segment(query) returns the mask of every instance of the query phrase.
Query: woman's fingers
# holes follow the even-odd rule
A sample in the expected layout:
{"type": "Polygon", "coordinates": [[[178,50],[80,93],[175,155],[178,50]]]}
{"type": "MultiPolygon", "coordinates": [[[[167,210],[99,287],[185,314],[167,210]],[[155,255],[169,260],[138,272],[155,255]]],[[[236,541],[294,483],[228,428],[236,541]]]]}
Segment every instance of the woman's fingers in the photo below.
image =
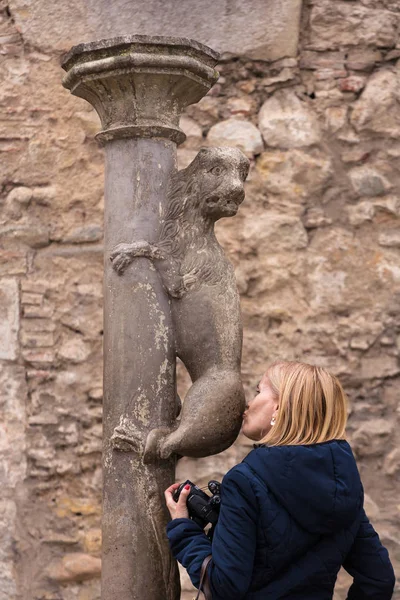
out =
{"type": "Polygon", "coordinates": [[[188,485],[182,489],[182,490],[179,497],[177,505],[181,508],[182,507],[186,507],[187,498],[189,494],[190,490],[190,486],[188,485]]]}
{"type": "Polygon", "coordinates": [[[175,516],[175,518],[188,518],[189,516],[187,504],[187,498],[190,492],[190,487],[191,486],[187,485],[182,490],[179,497],[178,502],[176,505],[175,516]]]}
{"type": "Polygon", "coordinates": [[[173,498],[173,492],[179,487],[180,483],[174,483],[165,490],[164,494],[166,502],[166,503],[168,507],[176,505],[176,504],[173,498]]]}
{"type": "Polygon", "coordinates": [[[190,485],[184,486],[181,491],[179,497],[178,502],[174,502],[173,496],[174,492],[180,487],[181,483],[174,483],[165,490],[164,494],[167,507],[170,513],[172,519],[177,518],[188,518],[189,516],[187,505],[187,498],[189,494],[190,490],[190,485]]]}
{"type": "Polygon", "coordinates": [[[174,483],[165,490],[164,494],[166,497],[168,496],[172,498],[173,493],[180,485],[180,483],[174,483]]]}

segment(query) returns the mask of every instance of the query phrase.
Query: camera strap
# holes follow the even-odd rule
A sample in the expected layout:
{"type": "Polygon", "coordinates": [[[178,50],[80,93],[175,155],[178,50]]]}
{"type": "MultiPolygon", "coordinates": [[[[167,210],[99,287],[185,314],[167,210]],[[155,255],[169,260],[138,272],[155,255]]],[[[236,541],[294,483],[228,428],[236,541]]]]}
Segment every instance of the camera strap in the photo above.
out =
{"type": "Polygon", "coordinates": [[[203,561],[201,569],[200,582],[197,595],[195,600],[201,600],[201,593],[203,592],[205,600],[212,600],[211,592],[207,572],[207,568],[212,558],[212,555],[208,555],[203,561]]]}

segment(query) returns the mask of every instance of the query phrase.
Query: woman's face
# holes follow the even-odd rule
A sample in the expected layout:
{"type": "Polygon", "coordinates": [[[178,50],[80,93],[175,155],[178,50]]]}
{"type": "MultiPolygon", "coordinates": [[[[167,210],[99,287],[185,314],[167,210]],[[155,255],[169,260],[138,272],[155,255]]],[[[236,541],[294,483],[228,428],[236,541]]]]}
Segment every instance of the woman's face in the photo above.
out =
{"type": "Polygon", "coordinates": [[[270,385],[267,375],[265,374],[257,387],[257,395],[247,405],[243,417],[242,432],[245,436],[254,441],[259,441],[268,433],[271,428],[271,420],[273,416],[276,416],[278,405],[277,399],[270,385]]]}

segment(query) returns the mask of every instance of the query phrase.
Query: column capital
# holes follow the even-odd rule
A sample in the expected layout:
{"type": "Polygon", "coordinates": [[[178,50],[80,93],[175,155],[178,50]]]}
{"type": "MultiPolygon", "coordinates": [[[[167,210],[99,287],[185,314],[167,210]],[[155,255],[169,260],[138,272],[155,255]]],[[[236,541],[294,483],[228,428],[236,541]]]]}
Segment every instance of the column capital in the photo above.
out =
{"type": "Polygon", "coordinates": [[[181,144],[185,139],[185,135],[179,127],[179,119],[185,107],[199,101],[217,81],[219,75],[215,68],[220,55],[206,46],[190,39],[158,36],[132,35],[80,44],[72,48],[62,59],[62,68],[67,72],[62,83],[71,93],[88,101],[96,110],[101,120],[102,130],[96,137],[102,143],[119,138],[143,137],[148,138],[160,137],[181,144]]]}

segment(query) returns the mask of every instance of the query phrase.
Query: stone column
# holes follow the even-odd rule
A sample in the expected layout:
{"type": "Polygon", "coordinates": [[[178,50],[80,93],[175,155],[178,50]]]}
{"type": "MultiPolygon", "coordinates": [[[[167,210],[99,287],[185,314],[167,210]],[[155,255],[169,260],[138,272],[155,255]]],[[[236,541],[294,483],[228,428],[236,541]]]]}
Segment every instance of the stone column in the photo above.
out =
{"type": "Polygon", "coordinates": [[[163,490],[175,480],[175,458],[155,464],[143,464],[142,455],[147,433],[154,428],[171,426],[176,416],[175,348],[169,301],[157,272],[148,258],[136,258],[120,277],[112,267],[109,255],[117,245],[142,239],[152,242],[157,239],[169,178],[176,167],[176,146],[186,138],[179,128],[179,118],[184,107],[200,100],[217,80],[218,75],[214,68],[218,59],[217,53],[193,40],[137,35],[77,45],[63,59],[62,66],[67,73],[63,83],[72,93],[90,102],[100,116],[103,130],[96,136],[105,147],[106,165],[105,190],[104,351],[103,538],[102,579],[102,600],[179,600],[180,590],[177,566],[170,556],[165,531],[168,515],[163,503],[163,490]]]}

